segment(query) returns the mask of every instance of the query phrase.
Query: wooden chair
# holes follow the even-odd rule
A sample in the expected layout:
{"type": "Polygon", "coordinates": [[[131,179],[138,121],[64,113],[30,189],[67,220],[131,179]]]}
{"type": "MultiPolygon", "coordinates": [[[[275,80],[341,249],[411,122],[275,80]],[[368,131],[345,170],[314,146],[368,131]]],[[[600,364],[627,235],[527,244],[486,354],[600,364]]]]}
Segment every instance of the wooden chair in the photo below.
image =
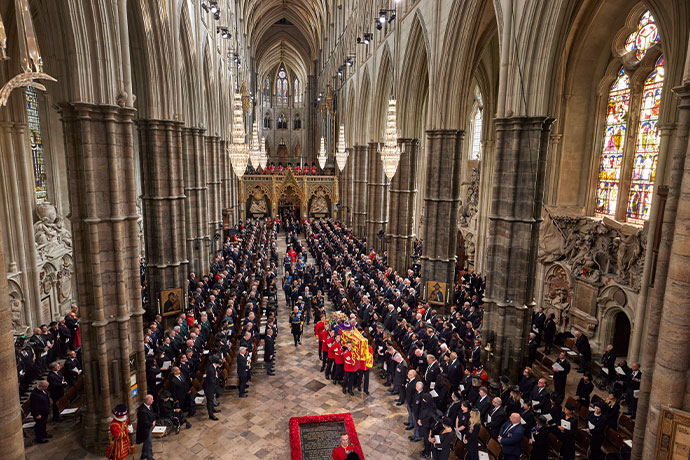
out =
{"type": "Polygon", "coordinates": [[[562,442],[555,434],[551,433],[549,436],[549,442],[550,456],[554,456],[554,458],[560,458],[560,453],[562,446],[562,442]]]}
{"type": "Polygon", "coordinates": [[[613,429],[609,428],[606,432],[606,437],[602,445],[602,452],[607,459],[610,456],[616,457],[620,457],[621,449],[623,445],[624,439],[622,435],[613,429]]]}
{"type": "Polygon", "coordinates": [[[620,415],[618,422],[619,426],[619,430],[623,431],[626,434],[631,438],[634,432],[635,422],[630,419],[627,415],[620,415]]]}
{"type": "Polygon", "coordinates": [[[582,453],[587,456],[589,451],[591,440],[587,433],[579,429],[576,434],[576,450],[582,453]]]}
{"type": "Polygon", "coordinates": [[[490,439],[488,444],[487,447],[490,457],[494,459],[494,460],[498,460],[501,455],[501,447],[499,443],[495,440],[494,439],[490,439]]]}
{"type": "Polygon", "coordinates": [[[589,413],[589,408],[585,406],[580,406],[578,414],[578,416],[580,419],[580,420],[584,422],[587,418],[589,413]]]}
{"type": "Polygon", "coordinates": [[[491,436],[488,430],[482,425],[480,428],[479,436],[481,444],[486,447],[488,443],[491,438],[491,436]]]}
{"type": "Polygon", "coordinates": [[[466,447],[464,443],[458,440],[456,444],[454,449],[454,453],[458,459],[463,460],[465,457],[466,451],[466,447]]]}
{"type": "Polygon", "coordinates": [[[531,454],[533,449],[533,445],[529,443],[529,439],[527,437],[523,437],[521,443],[521,448],[523,452],[523,455],[527,455],[528,458],[531,454]]]}

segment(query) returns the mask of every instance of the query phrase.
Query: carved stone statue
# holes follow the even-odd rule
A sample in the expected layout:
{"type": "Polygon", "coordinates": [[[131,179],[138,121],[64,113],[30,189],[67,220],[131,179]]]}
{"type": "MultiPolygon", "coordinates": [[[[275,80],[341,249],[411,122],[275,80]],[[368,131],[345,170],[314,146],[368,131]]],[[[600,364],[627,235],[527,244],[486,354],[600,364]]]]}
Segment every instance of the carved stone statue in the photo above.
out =
{"type": "Polygon", "coordinates": [[[575,276],[593,283],[599,282],[603,276],[607,276],[622,284],[630,286],[633,290],[639,290],[643,265],[643,255],[646,244],[646,230],[636,228],[607,219],[598,219],[579,215],[569,214],[566,209],[563,215],[546,207],[545,212],[545,220],[542,226],[539,247],[539,261],[544,264],[561,261],[570,268],[575,276]]]}
{"type": "Polygon", "coordinates": [[[58,299],[61,304],[68,301],[72,299],[72,275],[73,273],[71,264],[66,259],[63,263],[63,268],[58,272],[57,279],[58,295],[58,299]]]}
{"type": "Polygon", "coordinates": [[[47,201],[38,205],[36,210],[39,219],[34,225],[34,234],[37,251],[42,259],[53,257],[58,255],[66,250],[71,250],[72,246],[72,235],[65,225],[62,217],[58,215],[56,208],[47,201]]]}
{"type": "Polygon", "coordinates": [[[251,215],[252,214],[267,214],[267,208],[264,196],[261,191],[258,190],[253,193],[249,211],[251,215]]]}
{"type": "Polygon", "coordinates": [[[479,186],[480,174],[478,168],[473,168],[471,182],[465,183],[467,187],[466,193],[464,198],[460,204],[461,211],[460,222],[460,227],[475,227],[474,222],[478,210],[479,194],[479,186]]]}
{"type": "Polygon", "coordinates": [[[328,204],[325,195],[323,191],[319,191],[313,199],[311,206],[311,212],[314,214],[328,214],[328,204]]]}
{"type": "Polygon", "coordinates": [[[16,331],[22,327],[22,304],[21,299],[15,298],[13,294],[10,294],[10,312],[12,329],[16,331]]]}

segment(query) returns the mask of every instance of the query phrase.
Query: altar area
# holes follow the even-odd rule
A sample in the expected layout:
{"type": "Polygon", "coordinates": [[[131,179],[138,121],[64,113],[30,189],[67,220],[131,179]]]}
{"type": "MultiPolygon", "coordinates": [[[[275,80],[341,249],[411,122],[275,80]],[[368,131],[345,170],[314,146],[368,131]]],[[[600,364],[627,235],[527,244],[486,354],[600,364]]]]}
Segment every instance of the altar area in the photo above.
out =
{"type": "Polygon", "coordinates": [[[241,219],[252,218],[274,217],[280,215],[280,210],[288,208],[294,210],[294,215],[304,218],[314,217],[319,218],[333,216],[334,206],[338,201],[338,177],[333,175],[308,175],[296,174],[294,170],[288,167],[283,173],[267,174],[245,174],[239,182],[239,200],[241,204],[240,215],[241,219]]]}

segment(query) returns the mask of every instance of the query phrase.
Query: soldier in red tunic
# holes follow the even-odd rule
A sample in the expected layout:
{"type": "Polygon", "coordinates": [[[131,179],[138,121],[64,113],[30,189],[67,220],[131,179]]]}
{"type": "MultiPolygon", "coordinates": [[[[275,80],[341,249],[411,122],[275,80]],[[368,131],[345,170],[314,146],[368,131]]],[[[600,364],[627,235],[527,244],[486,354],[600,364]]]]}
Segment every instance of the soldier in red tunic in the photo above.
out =
{"type": "MultiPolygon", "coordinates": [[[[319,359],[322,359],[322,346],[323,340],[322,333],[326,326],[325,325],[326,323],[324,319],[315,323],[314,328],[314,333],[317,339],[318,351],[319,359]]],[[[325,362],[324,365],[325,367],[325,362]]],[[[323,367],[322,370],[323,372],[323,367]]]]}
{"type": "Polygon", "coordinates": [[[337,447],[333,449],[332,454],[332,460],[345,460],[348,453],[354,451],[354,446],[349,443],[349,437],[347,433],[343,433],[340,437],[340,443],[337,447]]]}
{"type": "Polygon", "coordinates": [[[127,407],[123,404],[119,404],[113,411],[113,419],[110,425],[110,433],[112,438],[109,443],[106,453],[106,458],[114,460],[121,460],[127,458],[130,454],[130,437],[129,435],[132,430],[129,421],[127,407]]]}
{"type": "Polygon", "coordinates": [[[354,381],[356,370],[357,372],[356,362],[352,354],[352,343],[348,342],[345,349],[343,353],[344,367],[344,378],[342,386],[342,390],[343,394],[348,393],[351,395],[354,395],[353,390],[354,381]]]}

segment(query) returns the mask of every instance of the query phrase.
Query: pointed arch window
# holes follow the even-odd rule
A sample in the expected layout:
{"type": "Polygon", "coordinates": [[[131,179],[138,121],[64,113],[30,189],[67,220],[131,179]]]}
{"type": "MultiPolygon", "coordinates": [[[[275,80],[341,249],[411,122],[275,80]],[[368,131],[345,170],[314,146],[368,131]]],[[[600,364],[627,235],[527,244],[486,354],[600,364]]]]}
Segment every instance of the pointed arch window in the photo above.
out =
{"type": "Polygon", "coordinates": [[[303,102],[303,94],[301,82],[297,79],[296,80],[295,78],[293,87],[294,99],[294,104],[298,104],[303,102]]]}
{"type": "Polygon", "coordinates": [[[601,156],[597,193],[596,214],[600,217],[604,216],[615,217],[618,194],[620,186],[620,176],[627,125],[630,96],[630,80],[622,67],[621,67],[615,80],[609,90],[604,141],[601,156]]]}
{"type": "Polygon", "coordinates": [[[636,59],[640,61],[652,46],[659,42],[660,38],[654,19],[650,11],[646,11],[641,17],[636,31],[630,34],[627,39],[625,45],[625,49],[628,53],[634,51],[636,59]]]}
{"type": "Polygon", "coordinates": [[[659,138],[658,122],[664,76],[664,59],[661,55],[655,64],[655,68],[647,77],[644,85],[638,126],[632,177],[627,209],[627,218],[628,222],[640,225],[648,219],[652,200],[655,175],[659,149],[659,138]]]}
{"type": "Polygon", "coordinates": [[[36,203],[39,204],[48,200],[47,181],[46,167],[44,153],[38,101],[38,94],[33,88],[27,87],[25,91],[25,98],[27,118],[29,130],[30,145],[32,156],[32,163],[34,179],[34,187],[36,203]]]}
{"type": "Polygon", "coordinates": [[[470,160],[480,161],[481,157],[482,125],[483,119],[483,99],[478,87],[475,87],[475,109],[471,124],[471,132],[472,134],[470,150],[470,160]]]}
{"type": "Polygon", "coordinates": [[[661,40],[651,13],[647,10],[640,18],[636,31],[629,35],[625,42],[624,55],[632,54],[635,59],[643,62],[628,74],[622,66],[609,89],[603,144],[600,157],[595,212],[595,216],[616,218],[634,225],[642,225],[648,220],[651,209],[660,138],[658,124],[664,78],[664,56],[650,57],[648,51],[661,40]],[[640,69],[649,68],[653,61],[655,66],[649,74],[639,75],[640,69]],[[630,101],[640,101],[639,110],[630,111],[630,101]],[[631,81],[644,81],[640,92],[637,85],[631,85],[631,81]],[[630,142],[625,141],[631,133],[630,142]],[[626,170],[626,176],[620,176],[626,170]]]}
{"type": "Polygon", "coordinates": [[[278,104],[287,105],[288,101],[289,84],[287,78],[287,74],[284,68],[282,66],[278,73],[278,77],[276,81],[276,86],[277,100],[278,104]]]}

